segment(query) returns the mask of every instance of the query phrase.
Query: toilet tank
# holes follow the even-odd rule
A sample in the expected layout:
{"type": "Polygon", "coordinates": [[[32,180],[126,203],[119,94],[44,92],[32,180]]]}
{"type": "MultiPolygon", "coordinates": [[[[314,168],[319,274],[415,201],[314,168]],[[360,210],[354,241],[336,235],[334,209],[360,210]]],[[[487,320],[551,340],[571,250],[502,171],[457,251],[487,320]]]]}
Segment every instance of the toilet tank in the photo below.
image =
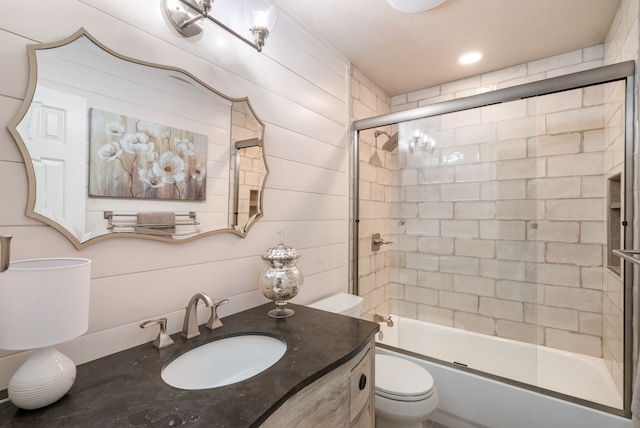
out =
{"type": "Polygon", "coordinates": [[[309,305],[309,307],[326,311],[345,315],[357,318],[359,318],[363,302],[363,298],[358,296],[346,293],[337,294],[309,305]]]}

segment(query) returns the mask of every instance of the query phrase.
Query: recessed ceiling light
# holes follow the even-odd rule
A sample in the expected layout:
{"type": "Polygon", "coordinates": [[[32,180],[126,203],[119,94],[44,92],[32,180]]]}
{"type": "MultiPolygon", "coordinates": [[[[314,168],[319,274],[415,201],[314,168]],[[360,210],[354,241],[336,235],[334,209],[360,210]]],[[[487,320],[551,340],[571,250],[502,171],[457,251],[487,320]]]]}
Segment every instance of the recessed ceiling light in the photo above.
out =
{"type": "Polygon", "coordinates": [[[478,62],[482,59],[483,55],[481,52],[475,51],[474,52],[470,52],[462,55],[458,58],[458,62],[461,64],[466,65],[478,62]]]}
{"type": "Polygon", "coordinates": [[[444,2],[446,0],[387,0],[390,5],[394,8],[402,12],[421,12],[432,8],[444,2]]]}

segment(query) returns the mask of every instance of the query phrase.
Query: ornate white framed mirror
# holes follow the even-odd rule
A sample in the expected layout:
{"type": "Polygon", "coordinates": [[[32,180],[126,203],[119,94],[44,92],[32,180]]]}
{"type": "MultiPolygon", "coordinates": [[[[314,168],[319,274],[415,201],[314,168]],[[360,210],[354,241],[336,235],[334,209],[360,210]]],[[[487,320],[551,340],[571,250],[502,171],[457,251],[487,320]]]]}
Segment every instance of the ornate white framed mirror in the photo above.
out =
{"type": "Polygon", "coordinates": [[[52,226],[69,238],[78,249],[103,239],[126,236],[175,242],[182,242],[213,233],[230,232],[245,237],[250,228],[263,214],[263,192],[269,171],[264,154],[264,124],[257,116],[247,98],[237,99],[222,94],[186,71],[172,67],[142,62],[120,55],[100,43],[81,28],[73,35],[58,42],[28,46],[30,69],[29,87],[22,106],[8,127],[20,149],[27,169],[29,192],[26,214],[52,226]]]}

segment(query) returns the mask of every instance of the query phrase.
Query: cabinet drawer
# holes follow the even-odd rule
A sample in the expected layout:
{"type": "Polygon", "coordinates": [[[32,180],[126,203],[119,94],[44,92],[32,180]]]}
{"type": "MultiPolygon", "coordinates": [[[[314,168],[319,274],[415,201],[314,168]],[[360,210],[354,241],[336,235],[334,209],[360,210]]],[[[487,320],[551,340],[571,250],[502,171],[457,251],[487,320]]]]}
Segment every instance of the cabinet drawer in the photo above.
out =
{"type": "Polygon", "coordinates": [[[350,418],[350,422],[353,422],[365,405],[369,401],[371,390],[374,380],[372,372],[372,364],[371,359],[373,351],[369,348],[362,360],[352,369],[350,374],[351,388],[350,418]]]}

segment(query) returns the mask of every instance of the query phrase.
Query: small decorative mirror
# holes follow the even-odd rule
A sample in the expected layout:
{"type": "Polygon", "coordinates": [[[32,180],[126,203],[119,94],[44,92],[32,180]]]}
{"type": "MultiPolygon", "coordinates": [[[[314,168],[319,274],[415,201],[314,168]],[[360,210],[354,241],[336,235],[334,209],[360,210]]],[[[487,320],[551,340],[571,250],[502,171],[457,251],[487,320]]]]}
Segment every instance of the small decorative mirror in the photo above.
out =
{"type": "Polygon", "coordinates": [[[81,28],[67,39],[54,43],[28,46],[30,66],[30,81],[25,101],[8,128],[16,140],[25,161],[29,184],[27,215],[49,224],[67,236],[78,249],[102,239],[125,236],[179,242],[216,232],[231,232],[243,237],[262,214],[262,198],[268,171],[263,148],[264,126],[253,110],[247,98],[236,99],[225,96],[185,71],[176,68],[140,62],[117,54],[99,43],[81,28]]]}

